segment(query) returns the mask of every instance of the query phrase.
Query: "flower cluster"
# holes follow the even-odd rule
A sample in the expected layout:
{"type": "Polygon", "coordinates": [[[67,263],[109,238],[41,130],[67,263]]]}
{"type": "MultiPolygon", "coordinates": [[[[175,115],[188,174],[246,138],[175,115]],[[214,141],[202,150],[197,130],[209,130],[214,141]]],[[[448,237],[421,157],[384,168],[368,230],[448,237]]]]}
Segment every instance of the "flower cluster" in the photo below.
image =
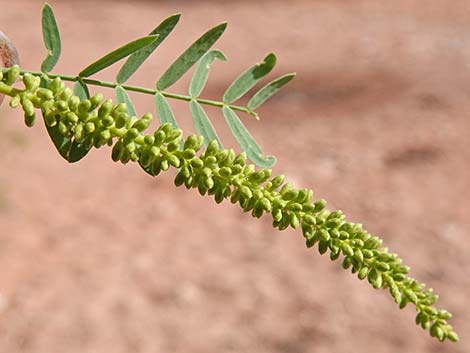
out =
{"type": "Polygon", "coordinates": [[[56,126],[62,135],[81,143],[87,148],[112,145],[112,160],[124,163],[136,161],[150,174],[154,176],[173,167],[179,170],[174,181],[177,186],[183,185],[187,188],[197,188],[201,195],[213,195],[217,204],[228,199],[257,218],[269,213],[272,217],[274,227],[283,230],[289,227],[301,230],[308,248],[317,244],[320,255],[328,252],[332,261],[341,258],[343,269],[349,269],[361,279],[366,279],[376,289],[383,288],[388,290],[401,309],[412,302],[417,310],[416,323],[429,330],[431,335],[442,341],[446,339],[457,341],[458,336],[447,322],[451,315],[448,311],[435,308],[434,305],[438,298],[432,289],[425,289],[425,285],[408,276],[409,269],[396,254],[389,252],[380,238],[371,235],[359,224],[348,222],[341,211],[328,211],[324,200],[313,201],[313,190],[300,189],[285,181],[284,176],[273,176],[271,169],[256,169],[253,164],[248,163],[245,153],[237,154],[231,149],[221,149],[215,140],[210,142],[207,148],[203,149],[204,143],[202,136],[191,135],[182,143],[182,131],[169,124],[163,124],[152,134],[145,133],[152,119],[152,114],[145,114],[140,118],[129,116],[125,104],[114,104],[99,94],[85,100],[79,98],[57,78],[51,81],[28,74],[21,75],[18,66],[0,71],[0,93],[11,96],[11,107],[21,105],[25,113],[26,126],[33,126],[36,107],[42,111],[46,126],[56,126]],[[25,88],[19,89],[12,87],[18,77],[22,77],[25,88]]]}

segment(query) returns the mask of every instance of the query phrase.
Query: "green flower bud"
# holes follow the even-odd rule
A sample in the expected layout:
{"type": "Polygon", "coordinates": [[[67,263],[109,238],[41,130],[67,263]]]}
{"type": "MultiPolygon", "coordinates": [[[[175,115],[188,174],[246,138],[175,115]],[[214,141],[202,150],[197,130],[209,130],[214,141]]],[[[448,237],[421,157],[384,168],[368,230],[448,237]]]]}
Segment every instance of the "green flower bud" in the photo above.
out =
{"type": "Polygon", "coordinates": [[[162,171],[167,171],[169,168],[169,164],[168,160],[162,160],[161,162],[161,166],[160,166],[162,171]]]}
{"type": "Polygon", "coordinates": [[[84,137],[84,126],[83,124],[79,124],[75,126],[74,133],[75,139],[79,141],[82,141],[84,137]]]}
{"type": "Polygon", "coordinates": [[[206,189],[207,188],[209,190],[213,188],[214,186],[214,180],[210,177],[209,177],[205,179],[203,183],[206,189]]]}
{"type": "Polygon", "coordinates": [[[66,136],[68,132],[68,128],[67,127],[63,122],[59,122],[58,129],[60,133],[64,136],[66,136]]]}
{"type": "Polygon", "coordinates": [[[55,104],[56,109],[60,112],[65,112],[69,110],[69,108],[67,102],[60,100],[61,101],[56,101],[55,104]]]}
{"type": "Polygon", "coordinates": [[[87,122],[85,125],[85,129],[87,133],[93,133],[95,131],[96,127],[94,123],[92,122],[87,122]]]}
{"type": "Polygon", "coordinates": [[[313,247],[318,240],[318,239],[314,237],[311,237],[306,239],[306,244],[307,248],[309,248],[313,247]]]}
{"type": "Polygon", "coordinates": [[[276,221],[280,221],[282,218],[283,214],[281,210],[282,209],[277,208],[273,208],[272,211],[272,215],[274,220],[276,221]]]}
{"type": "Polygon", "coordinates": [[[460,341],[459,340],[459,338],[458,334],[453,331],[449,331],[448,333],[447,331],[447,338],[454,342],[460,341]]]}
{"type": "Polygon", "coordinates": [[[198,143],[197,136],[195,135],[191,135],[190,134],[184,143],[184,149],[196,149],[197,143],[198,143]]]}
{"type": "Polygon", "coordinates": [[[52,113],[45,113],[44,116],[45,124],[50,127],[53,127],[57,125],[57,120],[56,115],[51,112],[52,113]]]}
{"type": "Polygon", "coordinates": [[[124,147],[123,145],[119,140],[114,146],[112,150],[112,160],[115,162],[117,162],[121,160],[124,151],[124,147]]]}
{"type": "Polygon", "coordinates": [[[151,154],[155,157],[159,157],[161,153],[161,152],[160,148],[156,147],[157,146],[152,146],[150,149],[151,154]]]}
{"type": "Polygon", "coordinates": [[[78,113],[79,113],[82,115],[86,115],[91,109],[91,104],[90,100],[87,99],[80,102],[77,109],[78,109],[78,113]]]}
{"type": "Polygon", "coordinates": [[[147,135],[144,136],[144,143],[147,145],[153,145],[155,141],[155,137],[152,135],[147,134],[147,135]]]}
{"type": "Polygon", "coordinates": [[[297,229],[299,227],[300,223],[299,219],[295,213],[290,213],[290,226],[291,224],[292,228],[297,229]]]}
{"type": "Polygon", "coordinates": [[[244,197],[249,199],[250,198],[253,196],[252,192],[248,186],[242,185],[239,189],[241,195],[244,197]]]}
{"type": "Polygon", "coordinates": [[[134,128],[141,132],[145,130],[149,127],[151,121],[147,119],[138,119],[132,126],[132,128],[134,128]]]}
{"type": "Polygon", "coordinates": [[[207,178],[208,176],[209,178],[212,174],[212,170],[209,168],[206,167],[202,169],[201,172],[202,175],[207,178]]]}
{"type": "Polygon", "coordinates": [[[126,150],[130,153],[134,152],[135,151],[137,147],[135,143],[132,141],[128,142],[125,146],[126,150]]]}
{"type": "Polygon", "coordinates": [[[232,171],[230,167],[223,167],[219,169],[219,175],[224,176],[222,177],[227,177],[231,176],[232,171]]]}
{"type": "Polygon", "coordinates": [[[113,109],[113,104],[111,99],[108,99],[102,104],[98,110],[98,116],[101,120],[102,119],[106,117],[109,116],[113,109]]]}
{"type": "Polygon", "coordinates": [[[167,156],[168,163],[174,167],[177,168],[180,166],[180,159],[174,155],[171,154],[167,156]]]}
{"type": "Polygon", "coordinates": [[[101,130],[100,137],[104,143],[105,143],[112,138],[112,136],[109,130],[103,130],[102,132],[101,130]]]}
{"type": "Polygon", "coordinates": [[[65,86],[61,80],[61,79],[57,77],[58,78],[53,79],[49,86],[49,90],[50,88],[54,94],[55,95],[59,95],[64,90],[65,86]]]}
{"type": "Polygon", "coordinates": [[[191,159],[195,156],[195,151],[192,149],[188,148],[183,151],[183,158],[190,160],[191,159]]]}
{"type": "Polygon", "coordinates": [[[215,194],[215,201],[218,205],[219,204],[225,199],[224,193],[221,190],[217,190],[217,192],[215,194]]]}
{"type": "Polygon", "coordinates": [[[394,299],[394,301],[398,304],[400,304],[402,300],[402,296],[401,292],[396,284],[393,283],[393,285],[389,285],[390,289],[390,293],[394,299]]]}
{"type": "Polygon", "coordinates": [[[78,122],[79,120],[78,116],[74,113],[72,112],[68,112],[65,117],[65,121],[73,124],[78,122]]]}
{"type": "Polygon", "coordinates": [[[354,258],[355,258],[360,262],[362,263],[364,260],[364,256],[361,250],[359,249],[357,249],[354,253],[354,258]]]}
{"type": "Polygon", "coordinates": [[[404,295],[408,298],[407,299],[415,304],[417,304],[418,300],[418,298],[415,292],[408,288],[405,288],[403,291],[404,295]]]}
{"type": "Polygon", "coordinates": [[[330,236],[329,232],[325,229],[322,228],[317,231],[318,235],[318,237],[322,240],[326,242],[330,240],[330,236]]]}
{"type": "Polygon", "coordinates": [[[18,65],[13,65],[7,72],[6,84],[10,86],[12,86],[16,81],[20,75],[20,69],[18,65]]]}
{"type": "Polygon", "coordinates": [[[113,120],[112,116],[108,115],[109,116],[104,117],[101,122],[104,127],[111,127],[114,123],[114,118],[113,120]]]}
{"type": "Polygon", "coordinates": [[[179,148],[179,142],[173,141],[169,143],[168,142],[167,149],[170,152],[174,152],[178,150],[179,148]]]}
{"type": "Polygon", "coordinates": [[[354,252],[352,248],[348,243],[344,242],[343,241],[340,245],[342,251],[344,255],[351,256],[355,255],[354,254],[354,252]]]}
{"type": "Polygon", "coordinates": [[[76,96],[71,96],[68,102],[69,109],[74,112],[78,111],[78,107],[80,103],[80,98],[76,96]]]}
{"type": "Polygon", "coordinates": [[[244,167],[239,164],[234,164],[234,166],[233,164],[231,168],[232,174],[232,175],[236,175],[240,174],[243,170],[244,167]]]}
{"type": "Polygon", "coordinates": [[[9,104],[11,108],[16,108],[20,103],[21,99],[22,98],[18,95],[15,96],[11,98],[13,99],[11,99],[9,104]]]}
{"type": "Polygon", "coordinates": [[[38,88],[39,84],[33,75],[27,73],[23,75],[23,82],[25,86],[28,91],[32,91],[38,88]]]}
{"type": "Polygon", "coordinates": [[[154,136],[155,136],[155,143],[157,146],[161,146],[164,143],[166,136],[165,132],[161,130],[157,130],[157,131],[154,136]]]}
{"type": "Polygon", "coordinates": [[[90,100],[91,105],[90,109],[92,109],[92,110],[96,108],[103,102],[104,98],[103,94],[99,93],[97,93],[97,94],[91,97],[90,100]]]}
{"type": "Polygon", "coordinates": [[[280,175],[275,177],[271,180],[271,188],[269,189],[273,190],[277,189],[279,187],[283,184],[285,180],[285,176],[284,175],[280,175]]]}
{"type": "Polygon", "coordinates": [[[320,240],[318,247],[318,250],[321,255],[323,255],[328,249],[328,245],[330,244],[326,241],[320,240]]]}
{"type": "Polygon", "coordinates": [[[115,118],[114,119],[114,123],[117,128],[120,129],[129,125],[131,125],[130,123],[131,119],[127,113],[120,113],[113,115],[111,113],[111,117],[115,118]]]}
{"type": "Polygon", "coordinates": [[[326,207],[327,203],[325,200],[321,199],[314,203],[315,209],[314,207],[314,212],[317,213],[321,211],[326,207]]]}
{"type": "Polygon", "coordinates": [[[26,115],[31,116],[33,116],[35,113],[35,108],[33,104],[30,99],[25,96],[27,95],[22,95],[21,98],[21,104],[26,115]]]}
{"type": "Polygon", "coordinates": [[[67,87],[66,86],[59,96],[59,99],[65,101],[69,101],[69,100],[73,95],[73,90],[67,87]]]}
{"type": "Polygon", "coordinates": [[[138,130],[134,128],[132,128],[128,130],[126,134],[126,138],[132,140],[140,136],[140,134],[138,130]]]}
{"type": "Polygon", "coordinates": [[[264,211],[270,212],[272,208],[272,206],[271,202],[266,198],[264,197],[260,199],[259,202],[260,205],[264,211]]]}
{"type": "Polygon", "coordinates": [[[365,279],[367,277],[369,269],[368,267],[363,267],[359,270],[358,274],[358,278],[361,280],[365,279]]]}
{"type": "Polygon", "coordinates": [[[130,153],[130,159],[135,162],[139,160],[139,156],[137,152],[137,150],[135,151],[130,153]]]}
{"type": "Polygon", "coordinates": [[[378,271],[376,269],[372,269],[368,274],[368,280],[371,285],[376,289],[381,287],[383,282],[382,281],[382,274],[378,271]]]}
{"type": "Polygon", "coordinates": [[[183,185],[186,179],[186,177],[182,174],[184,173],[179,172],[176,176],[174,182],[175,186],[179,187],[179,186],[183,185]]]}
{"type": "Polygon", "coordinates": [[[149,167],[152,163],[154,158],[153,154],[147,149],[145,149],[141,151],[139,159],[139,163],[145,168],[149,167]]]}
{"type": "Polygon", "coordinates": [[[233,161],[233,164],[236,164],[244,166],[246,165],[247,157],[247,155],[245,151],[236,156],[233,161]]]}
{"type": "Polygon", "coordinates": [[[373,236],[366,241],[364,245],[365,247],[371,249],[375,249],[379,248],[382,244],[382,240],[379,238],[375,236],[373,236]]]}
{"type": "Polygon", "coordinates": [[[114,106],[112,112],[113,117],[117,117],[114,115],[118,115],[120,113],[128,113],[127,105],[124,103],[120,103],[115,105],[114,106]]]}
{"type": "Polygon", "coordinates": [[[445,334],[444,330],[440,327],[438,323],[434,323],[431,327],[430,332],[431,336],[439,339],[439,341],[443,341],[445,338],[445,334]]]}
{"type": "Polygon", "coordinates": [[[191,160],[191,166],[196,169],[201,169],[204,165],[204,163],[200,158],[196,157],[195,158],[191,160]]]}
{"type": "Polygon", "coordinates": [[[36,117],[34,111],[32,115],[27,115],[29,114],[25,113],[24,118],[25,125],[28,127],[30,127],[34,126],[35,121],[36,117]]]}
{"type": "Polygon", "coordinates": [[[348,269],[351,266],[352,262],[352,258],[347,256],[343,259],[342,266],[344,269],[348,269]]]}

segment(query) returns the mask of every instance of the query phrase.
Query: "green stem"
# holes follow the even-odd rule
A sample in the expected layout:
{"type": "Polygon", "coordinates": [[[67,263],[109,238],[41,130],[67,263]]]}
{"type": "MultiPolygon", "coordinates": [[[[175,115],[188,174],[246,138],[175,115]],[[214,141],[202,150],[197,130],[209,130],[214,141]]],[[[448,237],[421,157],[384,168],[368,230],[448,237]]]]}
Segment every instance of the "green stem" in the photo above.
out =
{"type": "MultiPolygon", "coordinates": [[[[228,104],[224,102],[198,98],[164,91],[137,86],[129,85],[121,85],[124,90],[154,95],[157,93],[161,93],[165,97],[184,101],[188,101],[194,100],[201,104],[223,108],[221,107],[227,106],[234,110],[246,113],[258,119],[258,114],[246,107],[228,104]]],[[[115,83],[117,82],[104,81],[93,79],[67,75],[58,74],[44,73],[36,71],[22,70],[21,75],[28,73],[35,76],[40,76],[46,75],[50,78],[59,78],[64,81],[75,82],[79,80],[91,85],[110,88],[115,88],[121,84],[115,83]]]]}

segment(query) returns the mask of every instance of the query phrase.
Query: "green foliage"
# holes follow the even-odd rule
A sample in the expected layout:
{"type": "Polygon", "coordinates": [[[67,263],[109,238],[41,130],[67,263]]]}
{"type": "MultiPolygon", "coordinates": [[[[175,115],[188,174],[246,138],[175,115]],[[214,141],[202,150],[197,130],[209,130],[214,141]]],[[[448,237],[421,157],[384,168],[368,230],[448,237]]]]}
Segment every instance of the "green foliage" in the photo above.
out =
{"type": "Polygon", "coordinates": [[[42,72],[21,71],[18,66],[0,70],[0,93],[11,97],[10,107],[22,106],[26,126],[34,126],[36,109],[40,109],[45,124],[53,142],[62,157],[71,163],[80,160],[94,147],[99,148],[106,145],[112,147],[111,158],[118,163],[137,162],[148,174],[155,176],[172,168],[176,169],[175,185],[198,190],[199,194],[213,196],[218,204],[227,199],[258,219],[266,214],[272,217],[273,227],[282,230],[289,228],[300,229],[308,249],[316,245],[320,254],[328,253],[331,260],[342,259],[342,267],[357,275],[360,280],[367,280],[374,289],[387,289],[400,309],[412,302],[417,311],[416,322],[439,340],[457,341],[458,337],[447,321],[452,316],[449,312],[435,307],[438,296],[424,285],[408,275],[409,269],[396,254],[383,247],[381,239],[371,235],[359,224],[349,222],[341,211],[328,211],[324,200],[314,200],[313,190],[296,188],[281,175],[273,176],[270,168],[276,161],[273,156],[264,157],[260,147],[235,112],[242,111],[250,114],[293,78],[293,74],[284,75],[264,86],[251,99],[247,108],[230,104],[244,95],[272,70],[276,60],[273,54],[268,55],[263,62],[252,67],[240,75],[229,87],[224,96],[224,103],[198,98],[206,83],[210,66],[216,59],[225,60],[225,56],[219,51],[209,49],[222,34],[227,24],[217,26],[207,32],[179,57],[161,77],[155,90],[123,84],[172,30],[180,18],[175,15],[162,22],[150,35],[125,45],[90,65],[77,76],[53,75],[48,73],[57,62],[60,51],[60,36],[52,10],[47,4],[43,13],[43,30],[46,47],[51,51],[42,66],[42,72]],[[203,104],[221,107],[227,123],[244,152],[238,154],[232,149],[224,149],[204,109],[203,104]],[[190,135],[184,140],[167,98],[187,100],[199,135],[190,135]],[[154,95],[160,126],[153,132],[147,132],[153,115],[148,113],[138,118],[128,90],[154,95]],[[190,97],[162,91],[174,83],[198,61],[200,62],[190,86],[190,97]],[[117,77],[117,82],[107,82],[85,78],[130,55],[117,77]],[[104,99],[103,94],[89,95],[88,84],[116,89],[117,103],[104,99]],[[16,88],[15,83],[19,78],[23,81],[24,89],[16,88]],[[75,82],[74,91],[65,85],[64,81],[75,82]],[[262,168],[258,170],[247,158],[262,168]]]}
{"type": "Polygon", "coordinates": [[[55,66],[58,61],[61,54],[61,47],[62,49],[60,34],[58,27],[52,7],[48,4],[46,4],[43,9],[42,16],[42,24],[43,36],[46,48],[48,50],[46,59],[43,62],[41,66],[41,71],[46,72],[50,72],[55,66]]]}
{"type": "Polygon", "coordinates": [[[122,67],[118,74],[116,78],[117,83],[121,84],[126,82],[137,70],[144,62],[157,48],[166,38],[171,32],[174,28],[178,22],[180,18],[180,14],[176,14],[169,17],[160,23],[149,35],[157,35],[158,37],[156,40],[147,46],[133,53],[122,67]]]}
{"type": "Polygon", "coordinates": [[[79,74],[80,77],[88,77],[110,66],[120,60],[134,53],[143,48],[156,42],[158,38],[158,35],[145,36],[147,37],[140,38],[125,45],[107,54],[101,58],[91,64],[81,71],[79,74]]]}

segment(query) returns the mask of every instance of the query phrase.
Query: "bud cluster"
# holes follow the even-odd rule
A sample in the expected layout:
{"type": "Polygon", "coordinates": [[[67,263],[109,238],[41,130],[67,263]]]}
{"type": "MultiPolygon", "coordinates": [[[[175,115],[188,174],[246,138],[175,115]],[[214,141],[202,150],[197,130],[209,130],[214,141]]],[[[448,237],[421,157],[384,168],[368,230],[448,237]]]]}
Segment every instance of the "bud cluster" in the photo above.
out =
{"type": "Polygon", "coordinates": [[[436,309],[434,305],[438,298],[431,289],[425,290],[425,285],[408,276],[409,267],[403,265],[401,259],[382,245],[382,239],[371,235],[359,224],[348,222],[341,211],[328,211],[324,200],[313,201],[313,190],[300,189],[285,181],[284,176],[273,176],[270,169],[256,169],[253,164],[248,163],[245,153],[237,154],[231,149],[221,149],[215,140],[203,151],[204,142],[201,136],[191,135],[182,143],[182,131],[168,123],[162,125],[152,134],[144,133],[152,119],[151,114],[145,114],[140,118],[129,116],[125,104],[114,104],[109,100],[103,101],[103,96],[98,94],[86,100],[81,100],[57,78],[44,85],[40,78],[27,74],[22,75],[25,89],[21,90],[11,87],[20,75],[18,66],[0,72],[0,92],[11,96],[11,107],[21,105],[25,113],[25,124],[33,126],[36,108],[40,108],[47,126],[58,126],[61,134],[82,143],[87,147],[100,147],[106,144],[112,147],[112,160],[124,163],[136,161],[149,173],[154,176],[173,167],[179,170],[175,179],[175,185],[189,188],[197,188],[201,195],[213,195],[217,204],[226,199],[239,204],[242,209],[257,218],[269,213],[273,220],[273,226],[281,230],[288,228],[300,228],[309,248],[317,244],[320,255],[328,252],[331,261],[342,257],[343,269],[349,269],[361,279],[366,279],[376,289],[387,288],[397,304],[402,308],[411,302],[417,307],[416,323],[429,330],[431,335],[442,341],[446,338],[455,341],[459,339],[447,321],[452,315],[445,310],[436,309]]]}

